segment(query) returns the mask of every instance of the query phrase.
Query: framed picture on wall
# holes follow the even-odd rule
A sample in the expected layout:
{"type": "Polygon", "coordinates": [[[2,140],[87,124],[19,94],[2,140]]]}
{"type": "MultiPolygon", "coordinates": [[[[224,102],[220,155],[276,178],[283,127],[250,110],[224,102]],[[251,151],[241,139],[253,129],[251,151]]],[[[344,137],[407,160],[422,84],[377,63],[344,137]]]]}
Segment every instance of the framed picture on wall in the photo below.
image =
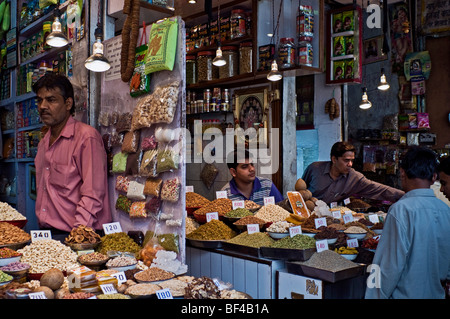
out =
{"type": "Polygon", "coordinates": [[[362,54],[363,58],[363,64],[367,64],[380,61],[385,60],[387,59],[387,55],[382,52],[384,36],[382,35],[380,36],[379,36],[363,40],[363,50],[362,54]]]}
{"type": "Polygon", "coordinates": [[[235,104],[236,106],[234,111],[235,127],[237,129],[242,129],[246,134],[236,141],[240,142],[251,143],[249,142],[261,143],[267,145],[268,127],[267,121],[269,108],[268,95],[268,87],[265,86],[256,88],[237,90],[234,92],[235,98],[235,104]],[[260,135],[261,131],[264,131],[264,135],[260,135]]]}

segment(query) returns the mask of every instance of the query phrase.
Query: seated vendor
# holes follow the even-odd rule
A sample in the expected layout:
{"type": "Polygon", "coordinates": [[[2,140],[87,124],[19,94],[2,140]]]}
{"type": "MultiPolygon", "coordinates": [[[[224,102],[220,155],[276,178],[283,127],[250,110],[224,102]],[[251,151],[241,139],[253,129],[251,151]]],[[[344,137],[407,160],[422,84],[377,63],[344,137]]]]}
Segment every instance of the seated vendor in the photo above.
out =
{"type": "Polygon", "coordinates": [[[346,142],[337,142],[332,146],[330,154],[330,161],[322,161],[311,163],[305,171],[302,178],[306,183],[313,196],[314,197],[329,204],[333,202],[340,202],[351,196],[359,196],[371,199],[395,202],[404,195],[404,191],[372,181],[367,178],[361,173],[352,168],[353,162],[355,158],[355,148],[350,144],[346,142]]]}
{"type": "Polygon", "coordinates": [[[276,202],[283,200],[283,197],[272,181],[266,178],[256,176],[256,171],[249,152],[247,150],[242,152],[235,152],[233,159],[227,163],[230,173],[233,178],[221,189],[227,192],[228,199],[233,200],[250,200],[260,205],[264,205],[264,197],[274,196],[276,202]]]}

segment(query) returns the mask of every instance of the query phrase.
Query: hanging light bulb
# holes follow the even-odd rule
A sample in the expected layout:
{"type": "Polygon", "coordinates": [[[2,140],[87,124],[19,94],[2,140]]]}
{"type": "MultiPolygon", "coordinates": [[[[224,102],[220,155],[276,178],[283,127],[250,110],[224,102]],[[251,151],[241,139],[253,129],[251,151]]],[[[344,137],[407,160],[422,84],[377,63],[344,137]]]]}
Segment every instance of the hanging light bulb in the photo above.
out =
{"type": "Polygon", "coordinates": [[[101,41],[102,39],[102,30],[99,26],[95,31],[96,42],[93,45],[93,53],[85,62],[85,67],[90,70],[96,72],[104,72],[110,69],[111,66],[107,58],[103,54],[103,45],[101,41]]]}
{"type": "Polygon", "coordinates": [[[226,60],[223,58],[222,53],[221,47],[220,44],[216,51],[216,57],[213,59],[212,64],[219,67],[226,65],[226,60]]]}
{"type": "Polygon", "coordinates": [[[46,40],[46,44],[52,47],[62,47],[68,44],[68,40],[66,36],[62,31],[61,22],[60,24],[59,15],[59,11],[60,10],[56,9],[54,14],[55,16],[54,21],[52,24],[52,32],[47,36],[46,40]]]}
{"type": "Polygon", "coordinates": [[[367,91],[366,87],[365,87],[361,90],[363,90],[362,100],[359,106],[362,109],[370,109],[368,108],[372,107],[372,103],[368,100],[367,91]]]}
{"type": "Polygon", "coordinates": [[[268,73],[267,78],[268,80],[273,81],[278,81],[282,79],[282,75],[281,72],[278,71],[278,66],[276,60],[274,59],[271,65],[271,71],[268,73]]]}
{"type": "Polygon", "coordinates": [[[386,78],[384,71],[384,68],[382,68],[381,71],[380,81],[378,85],[378,89],[381,90],[385,91],[385,90],[389,89],[390,86],[387,81],[386,78]]]}
{"type": "Polygon", "coordinates": [[[196,0],[189,0],[188,3],[191,4],[195,4],[196,2],[196,0]]]}

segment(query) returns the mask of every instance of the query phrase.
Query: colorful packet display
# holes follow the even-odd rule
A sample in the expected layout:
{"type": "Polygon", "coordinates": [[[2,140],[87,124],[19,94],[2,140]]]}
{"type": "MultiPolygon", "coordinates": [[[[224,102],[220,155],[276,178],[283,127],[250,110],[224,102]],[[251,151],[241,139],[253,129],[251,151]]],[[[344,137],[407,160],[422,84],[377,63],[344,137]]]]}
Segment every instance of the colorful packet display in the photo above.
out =
{"type": "Polygon", "coordinates": [[[354,29],[354,12],[352,11],[346,11],[342,13],[342,31],[353,31],[354,29]]]}
{"type": "Polygon", "coordinates": [[[334,69],[333,72],[334,77],[332,78],[335,80],[340,80],[344,79],[345,62],[343,61],[335,61],[333,65],[334,69]]]}
{"type": "Polygon", "coordinates": [[[333,57],[345,55],[345,44],[344,37],[340,36],[333,38],[333,57]]]}
{"type": "Polygon", "coordinates": [[[344,78],[347,79],[353,79],[354,77],[354,60],[352,59],[347,59],[343,62],[345,63],[345,67],[344,78]]]}
{"type": "Polygon", "coordinates": [[[346,36],[345,38],[344,36],[345,48],[345,55],[350,55],[354,54],[354,37],[352,36],[346,36]]]}
{"type": "Polygon", "coordinates": [[[332,17],[333,23],[333,32],[336,33],[340,32],[343,30],[342,13],[335,13],[337,14],[333,14],[333,19],[332,17]]]}

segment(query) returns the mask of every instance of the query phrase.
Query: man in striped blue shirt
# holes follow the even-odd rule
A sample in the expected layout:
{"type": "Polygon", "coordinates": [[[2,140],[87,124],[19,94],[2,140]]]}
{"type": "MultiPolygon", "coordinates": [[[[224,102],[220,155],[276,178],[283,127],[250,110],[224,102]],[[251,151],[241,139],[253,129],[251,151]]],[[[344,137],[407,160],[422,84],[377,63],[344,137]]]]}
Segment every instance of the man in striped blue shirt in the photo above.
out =
{"type": "Polygon", "coordinates": [[[221,190],[227,191],[227,197],[231,200],[250,200],[260,205],[264,205],[264,197],[268,197],[273,196],[276,203],[284,199],[282,195],[272,181],[266,178],[256,176],[256,171],[249,152],[247,150],[243,152],[235,152],[234,155],[233,161],[228,161],[227,165],[233,178],[221,190]]]}

